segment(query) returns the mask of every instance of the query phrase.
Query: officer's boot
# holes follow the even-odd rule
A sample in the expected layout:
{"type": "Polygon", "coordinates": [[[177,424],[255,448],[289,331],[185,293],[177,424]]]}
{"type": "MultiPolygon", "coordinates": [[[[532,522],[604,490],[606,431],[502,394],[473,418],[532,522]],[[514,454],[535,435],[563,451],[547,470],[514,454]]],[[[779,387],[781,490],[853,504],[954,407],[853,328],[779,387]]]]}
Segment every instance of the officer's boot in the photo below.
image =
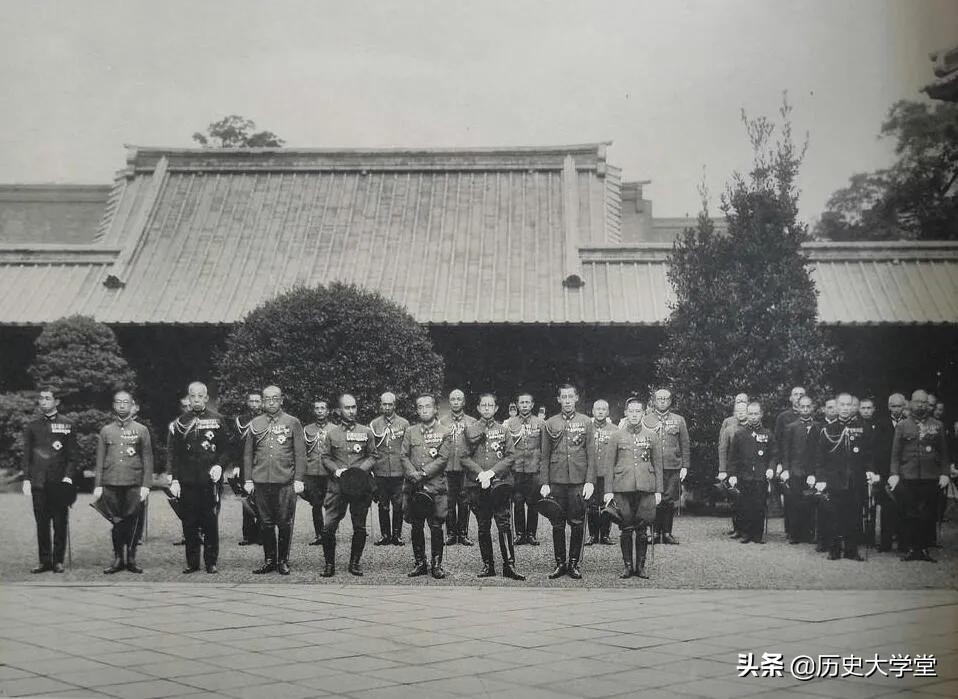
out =
{"type": "Polygon", "coordinates": [[[389,510],[388,508],[389,500],[387,499],[384,503],[380,503],[378,507],[379,527],[380,527],[381,537],[378,541],[374,542],[375,546],[391,545],[392,541],[391,523],[389,510]]]}
{"type": "Polygon", "coordinates": [[[534,506],[529,508],[529,513],[526,525],[526,542],[530,545],[539,547],[540,543],[537,539],[537,533],[539,514],[534,506]]]}
{"type": "Polygon", "coordinates": [[[588,546],[594,545],[599,543],[600,539],[599,511],[597,507],[589,506],[587,513],[587,519],[589,532],[589,536],[583,545],[588,546]]]}
{"type": "Polygon", "coordinates": [[[566,562],[566,550],[565,527],[564,523],[558,526],[553,526],[553,543],[556,566],[553,572],[547,576],[550,579],[556,579],[565,575],[567,571],[566,562]]]}
{"type": "Polygon", "coordinates": [[[491,535],[491,529],[485,530],[481,527],[478,534],[478,542],[483,565],[483,569],[476,577],[481,578],[492,577],[496,575],[491,535]]]}
{"type": "Polygon", "coordinates": [[[288,525],[279,527],[278,538],[277,570],[282,575],[289,575],[290,573],[288,562],[289,553],[291,542],[292,527],[288,525]]]}
{"type": "Polygon", "coordinates": [[[407,575],[407,577],[416,577],[426,575],[428,571],[427,567],[425,551],[425,539],[422,521],[413,522],[411,537],[415,562],[415,566],[407,575]]]}
{"type": "Polygon", "coordinates": [[[524,545],[528,543],[526,531],[525,503],[513,503],[513,509],[514,519],[516,530],[516,537],[514,542],[515,546],[524,545]]]}
{"type": "Polygon", "coordinates": [[[322,507],[312,506],[312,517],[315,535],[315,539],[307,544],[311,546],[318,546],[322,544],[323,524],[323,516],[322,507]]]}
{"type": "Polygon", "coordinates": [[[126,570],[132,573],[139,574],[143,574],[143,569],[137,565],[136,560],[139,532],[139,526],[134,526],[129,535],[126,560],[126,570]]]}
{"type": "Polygon", "coordinates": [[[252,571],[255,574],[264,574],[276,571],[277,567],[276,559],[277,553],[277,547],[275,527],[272,526],[268,528],[261,528],[260,535],[260,539],[264,552],[264,564],[260,567],[252,571]]]}
{"type": "Polygon", "coordinates": [[[431,539],[431,574],[434,579],[443,579],[447,576],[442,566],[443,558],[444,545],[442,527],[430,527],[431,539]]]}
{"type": "Polygon", "coordinates": [[[612,524],[611,519],[607,513],[601,512],[599,516],[599,521],[600,543],[604,545],[611,545],[612,543],[610,538],[611,524],[612,524]]]}
{"type": "Polygon", "coordinates": [[[122,532],[118,532],[115,526],[111,532],[114,555],[113,563],[102,572],[105,574],[113,574],[125,569],[124,554],[123,556],[124,546],[122,538],[122,532]]]}
{"type": "Polygon", "coordinates": [[[567,574],[569,578],[579,580],[582,576],[579,567],[579,562],[581,558],[584,533],[584,524],[572,524],[571,528],[569,552],[569,559],[567,569],[567,574]]]}
{"type": "Polygon", "coordinates": [[[621,530],[620,537],[620,545],[623,562],[623,569],[622,573],[619,577],[622,579],[627,579],[633,576],[634,572],[633,565],[633,529],[621,530]]]}
{"type": "Polygon", "coordinates": [[[829,547],[828,560],[839,560],[841,556],[842,545],[840,537],[833,537],[829,547]]]}
{"type": "Polygon", "coordinates": [[[498,535],[501,555],[502,557],[502,573],[503,577],[519,581],[526,580],[525,576],[516,571],[515,566],[515,561],[514,544],[512,538],[512,534],[509,528],[504,530],[499,530],[498,535]]]}
{"type": "Polygon", "coordinates": [[[403,511],[401,507],[394,505],[392,513],[392,530],[391,543],[395,546],[404,546],[406,541],[402,538],[403,520],[403,511]]]}
{"type": "Polygon", "coordinates": [[[335,557],[336,545],[335,532],[328,529],[324,530],[322,543],[324,556],[324,569],[321,574],[321,577],[329,578],[335,576],[335,557]]]}
{"type": "Polygon", "coordinates": [[[354,531],[352,537],[350,560],[348,569],[350,573],[356,576],[363,576],[361,561],[362,554],[365,546],[367,535],[365,531],[354,531]]]}
{"type": "Polygon", "coordinates": [[[649,576],[646,569],[647,552],[649,543],[647,535],[640,531],[636,531],[635,538],[636,557],[635,558],[635,576],[647,580],[649,576]]]}
{"type": "Polygon", "coordinates": [[[663,544],[675,545],[679,545],[679,540],[672,535],[672,530],[675,510],[674,505],[670,503],[669,507],[663,512],[663,530],[661,540],[663,544]]]}
{"type": "Polygon", "coordinates": [[[654,531],[655,543],[662,543],[662,534],[664,527],[664,507],[661,503],[656,510],[655,516],[654,531]]]}

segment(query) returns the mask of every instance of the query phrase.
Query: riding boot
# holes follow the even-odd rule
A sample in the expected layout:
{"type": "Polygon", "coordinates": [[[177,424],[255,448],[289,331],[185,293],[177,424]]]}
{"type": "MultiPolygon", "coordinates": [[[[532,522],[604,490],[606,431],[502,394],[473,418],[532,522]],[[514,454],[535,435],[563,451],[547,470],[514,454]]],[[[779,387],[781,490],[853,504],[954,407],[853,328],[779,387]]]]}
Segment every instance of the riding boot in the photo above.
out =
{"type": "Polygon", "coordinates": [[[638,531],[635,538],[635,547],[636,551],[635,564],[635,576],[646,580],[649,576],[646,569],[647,553],[649,543],[647,536],[644,536],[638,531]]]}
{"type": "Polygon", "coordinates": [[[322,507],[312,506],[312,516],[315,538],[311,545],[321,544],[323,531],[323,514],[322,507]]]}
{"type": "Polygon", "coordinates": [[[290,575],[290,570],[288,564],[288,558],[291,545],[292,525],[283,525],[278,528],[277,570],[282,575],[290,575]]]}
{"type": "Polygon", "coordinates": [[[356,576],[363,576],[362,566],[360,561],[363,553],[366,541],[367,535],[365,531],[354,531],[352,537],[351,545],[350,562],[348,569],[350,573],[356,576]]]}
{"type": "Polygon", "coordinates": [[[407,577],[417,577],[427,574],[428,570],[426,562],[425,547],[425,539],[422,522],[413,522],[412,527],[411,538],[415,564],[413,569],[407,573],[407,577]]]}
{"type": "Polygon", "coordinates": [[[114,555],[114,559],[111,565],[107,568],[103,570],[103,574],[113,574],[125,569],[124,552],[124,544],[122,538],[122,532],[118,532],[115,526],[111,532],[114,555]]]}
{"type": "Polygon", "coordinates": [[[584,524],[572,524],[571,528],[569,554],[569,559],[567,567],[567,573],[570,578],[578,580],[582,577],[579,567],[579,562],[581,558],[584,534],[584,524]]]}
{"type": "Polygon", "coordinates": [[[378,508],[379,527],[381,534],[381,538],[373,544],[376,546],[391,545],[392,541],[391,522],[388,506],[384,508],[381,504],[378,508]]]}
{"type": "Polygon", "coordinates": [[[552,532],[553,536],[554,555],[556,566],[554,570],[548,577],[550,579],[556,579],[565,575],[567,571],[566,562],[566,549],[565,524],[558,526],[553,526],[552,532]]]}
{"type": "Polygon", "coordinates": [[[447,576],[442,565],[443,560],[444,544],[443,532],[441,526],[430,527],[430,535],[431,555],[432,559],[431,572],[432,577],[436,579],[443,579],[447,576]]]}
{"type": "Polygon", "coordinates": [[[136,532],[134,531],[132,539],[132,543],[130,543],[127,549],[126,568],[129,572],[139,574],[143,573],[143,569],[137,565],[136,560],[137,543],[136,542],[136,532]]]}
{"type": "Polygon", "coordinates": [[[515,545],[523,545],[527,543],[526,532],[525,503],[513,503],[513,510],[516,532],[515,545]]]}
{"type": "Polygon", "coordinates": [[[483,565],[481,572],[477,574],[477,578],[481,578],[492,577],[496,575],[492,542],[491,535],[491,530],[480,530],[478,536],[478,542],[483,565]]]}
{"type": "Polygon", "coordinates": [[[502,573],[503,577],[519,581],[526,580],[525,576],[516,571],[515,566],[515,556],[511,530],[505,529],[498,532],[499,543],[502,560],[502,573]]]}
{"type": "Polygon", "coordinates": [[[584,546],[591,546],[599,543],[600,537],[600,525],[599,523],[600,517],[598,508],[594,508],[590,506],[587,512],[587,520],[589,533],[589,537],[585,542],[584,546]]]}
{"type": "Polygon", "coordinates": [[[611,545],[610,534],[612,522],[608,514],[602,511],[599,516],[599,533],[600,535],[599,540],[602,545],[611,545]]]}
{"type": "Polygon", "coordinates": [[[403,512],[402,507],[394,504],[392,512],[391,543],[396,546],[401,546],[405,544],[405,542],[402,538],[403,520],[403,512]]]}
{"type": "Polygon", "coordinates": [[[633,576],[634,572],[633,565],[633,530],[627,529],[620,532],[620,545],[623,562],[623,569],[622,573],[619,577],[622,579],[627,579],[633,576]]]}
{"type": "Polygon", "coordinates": [[[322,542],[325,566],[321,576],[324,577],[333,577],[335,574],[335,559],[336,543],[335,534],[325,530],[322,542]]]}
{"type": "Polygon", "coordinates": [[[277,553],[277,545],[275,527],[271,527],[267,528],[262,528],[260,532],[260,538],[264,552],[264,565],[252,571],[255,574],[264,574],[276,571],[277,569],[276,557],[277,553]]]}

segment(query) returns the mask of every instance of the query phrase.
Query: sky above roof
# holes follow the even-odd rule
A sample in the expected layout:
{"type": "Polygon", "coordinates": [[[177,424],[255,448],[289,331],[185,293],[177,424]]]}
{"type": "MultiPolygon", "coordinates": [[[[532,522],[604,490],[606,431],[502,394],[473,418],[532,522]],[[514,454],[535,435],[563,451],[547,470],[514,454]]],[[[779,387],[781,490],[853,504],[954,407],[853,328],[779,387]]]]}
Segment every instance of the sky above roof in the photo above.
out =
{"type": "Polygon", "coordinates": [[[4,106],[0,113],[0,182],[108,182],[124,162],[123,143],[179,147],[192,145],[191,134],[227,114],[239,113],[283,137],[291,147],[431,147],[545,145],[612,140],[608,158],[629,179],[653,180],[645,189],[657,216],[694,215],[699,207],[698,185],[704,178],[715,200],[732,171],[748,166],[750,151],[739,113],[775,115],[787,89],[797,135],[809,134],[809,147],[801,174],[802,216],[814,221],[831,193],[854,173],[884,166],[893,161],[893,144],[876,138],[886,112],[897,99],[925,99],[918,90],[934,78],[928,52],[958,42],[958,3],[874,0],[562,2],[253,2],[226,0],[143,2],[0,0],[0,55],[4,106]]]}

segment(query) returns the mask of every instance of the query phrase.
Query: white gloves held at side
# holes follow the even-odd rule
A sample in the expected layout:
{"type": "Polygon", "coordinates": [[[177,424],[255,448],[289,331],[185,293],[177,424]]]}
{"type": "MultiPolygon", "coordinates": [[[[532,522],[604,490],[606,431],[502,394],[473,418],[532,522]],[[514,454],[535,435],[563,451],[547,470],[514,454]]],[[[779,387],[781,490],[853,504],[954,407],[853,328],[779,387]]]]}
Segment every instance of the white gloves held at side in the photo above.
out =
{"type": "Polygon", "coordinates": [[[175,498],[179,498],[181,494],[181,488],[180,484],[178,480],[173,480],[170,485],[170,492],[175,498]]]}
{"type": "Polygon", "coordinates": [[[218,482],[222,476],[223,471],[222,467],[218,465],[215,465],[210,468],[209,472],[210,478],[213,482],[218,482]]]}
{"type": "Polygon", "coordinates": [[[583,499],[588,500],[591,498],[594,492],[594,484],[588,482],[583,485],[582,495],[583,499]]]}
{"type": "Polygon", "coordinates": [[[297,495],[305,491],[305,487],[304,482],[300,480],[294,480],[293,486],[294,492],[297,495]]]}
{"type": "Polygon", "coordinates": [[[540,489],[540,496],[542,497],[546,497],[550,495],[551,489],[549,485],[548,484],[544,484],[540,489]]]}

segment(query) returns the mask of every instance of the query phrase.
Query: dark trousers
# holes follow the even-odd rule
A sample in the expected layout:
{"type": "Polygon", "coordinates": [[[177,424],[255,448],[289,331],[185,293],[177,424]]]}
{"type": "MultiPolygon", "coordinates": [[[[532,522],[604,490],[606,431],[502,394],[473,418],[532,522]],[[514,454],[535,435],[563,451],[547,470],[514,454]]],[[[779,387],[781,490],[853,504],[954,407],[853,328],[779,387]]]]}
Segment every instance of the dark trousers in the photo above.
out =
{"type": "Polygon", "coordinates": [[[350,500],[341,492],[338,481],[331,478],[327,488],[326,499],[324,505],[324,525],[323,538],[324,554],[327,563],[333,563],[335,558],[336,533],[340,522],[349,510],[353,530],[351,544],[350,561],[359,562],[364,549],[367,537],[366,519],[371,503],[371,495],[364,495],[354,500],[350,500]]]}
{"type": "Polygon", "coordinates": [[[805,483],[805,477],[798,475],[790,475],[787,488],[784,493],[784,509],[786,516],[786,532],[790,540],[811,543],[814,538],[813,504],[810,499],[803,494],[805,483]]]}
{"type": "Polygon", "coordinates": [[[608,537],[611,529],[611,521],[607,515],[601,512],[601,508],[605,492],[605,479],[602,475],[596,478],[595,488],[592,497],[589,501],[587,509],[587,519],[590,539],[598,540],[602,537],[608,537]]]}
{"type": "Polygon", "coordinates": [[[403,476],[377,476],[375,480],[377,492],[378,508],[380,532],[382,537],[387,539],[401,537],[403,517],[403,476]]]}
{"type": "Polygon", "coordinates": [[[513,496],[515,524],[517,535],[525,535],[536,536],[539,515],[535,505],[540,498],[541,485],[538,473],[514,473],[514,485],[513,496]]]}
{"type": "Polygon", "coordinates": [[[904,549],[907,545],[904,541],[901,532],[901,520],[899,506],[888,494],[884,487],[879,487],[877,495],[877,499],[879,507],[879,547],[884,550],[890,550],[893,545],[893,541],[897,540],[900,548],[904,549]]]}
{"type": "Polygon", "coordinates": [[[556,563],[565,563],[566,547],[565,528],[567,522],[570,526],[570,534],[568,552],[569,561],[581,561],[586,504],[582,496],[583,484],[550,484],[551,496],[556,499],[562,509],[563,515],[562,519],[553,522],[553,544],[556,563]]]}
{"type": "Polygon", "coordinates": [[[115,555],[118,559],[122,557],[126,547],[130,558],[135,558],[136,550],[143,521],[144,505],[139,496],[140,486],[114,486],[108,485],[104,487],[102,498],[105,508],[116,518],[120,519],[113,524],[111,535],[115,555]]]}
{"type": "Polygon", "coordinates": [[[657,508],[655,527],[658,532],[671,534],[675,510],[680,500],[681,492],[680,470],[676,469],[664,470],[664,484],[661,502],[657,508]]]}
{"type": "Polygon", "coordinates": [[[464,486],[465,473],[460,471],[450,472],[446,472],[448,500],[448,512],[446,522],[447,535],[464,535],[468,534],[469,514],[470,510],[467,490],[464,486]]]}
{"type": "Polygon", "coordinates": [[[292,483],[286,484],[256,483],[253,494],[260,519],[260,540],[264,548],[264,557],[269,562],[287,561],[290,547],[296,506],[296,497],[292,483]]]}
{"type": "Polygon", "coordinates": [[[255,499],[251,496],[241,498],[242,508],[242,536],[243,540],[251,543],[259,543],[259,534],[260,526],[258,514],[255,505],[255,499]]]}
{"type": "Polygon", "coordinates": [[[742,532],[744,536],[754,540],[762,540],[764,533],[767,483],[765,479],[759,480],[752,479],[739,481],[741,493],[738,505],[741,519],[742,532]]]}
{"type": "Polygon", "coordinates": [[[55,503],[52,491],[41,488],[33,488],[32,493],[32,504],[36,523],[39,563],[51,565],[57,563],[63,563],[66,546],[68,514],[69,508],[55,503]],[[51,526],[53,534],[51,548],[51,526]]]}
{"type": "Polygon", "coordinates": [[[328,477],[324,476],[306,475],[304,478],[305,494],[307,500],[311,506],[315,538],[320,540],[323,530],[323,507],[327,489],[328,477]]]}
{"type": "Polygon", "coordinates": [[[185,540],[185,550],[187,567],[198,568],[200,564],[200,555],[202,547],[203,561],[207,567],[217,565],[219,549],[218,518],[219,501],[217,486],[207,479],[205,483],[197,484],[182,484],[180,497],[183,515],[182,523],[185,540]]]}
{"type": "Polygon", "coordinates": [[[895,491],[902,506],[902,523],[903,537],[909,550],[918,551],[934,546],[936,535],[936,523],[938,508],[939,490],[937,480],[927,479],[913,479],[911,480],[901,480],[895,491]]]}
{"type": "Polygon", "coordinates": [[[861,537],[861,509],[863,504],[852,489],[833,489],[829,486],[828,491],[829,501],[823,506],[825,517],[827,521],[825,536],[827,546],[831,552],[836,553],[841,552],[843,546],[845,554],[851,555],[857,552],[861,537]]]}

